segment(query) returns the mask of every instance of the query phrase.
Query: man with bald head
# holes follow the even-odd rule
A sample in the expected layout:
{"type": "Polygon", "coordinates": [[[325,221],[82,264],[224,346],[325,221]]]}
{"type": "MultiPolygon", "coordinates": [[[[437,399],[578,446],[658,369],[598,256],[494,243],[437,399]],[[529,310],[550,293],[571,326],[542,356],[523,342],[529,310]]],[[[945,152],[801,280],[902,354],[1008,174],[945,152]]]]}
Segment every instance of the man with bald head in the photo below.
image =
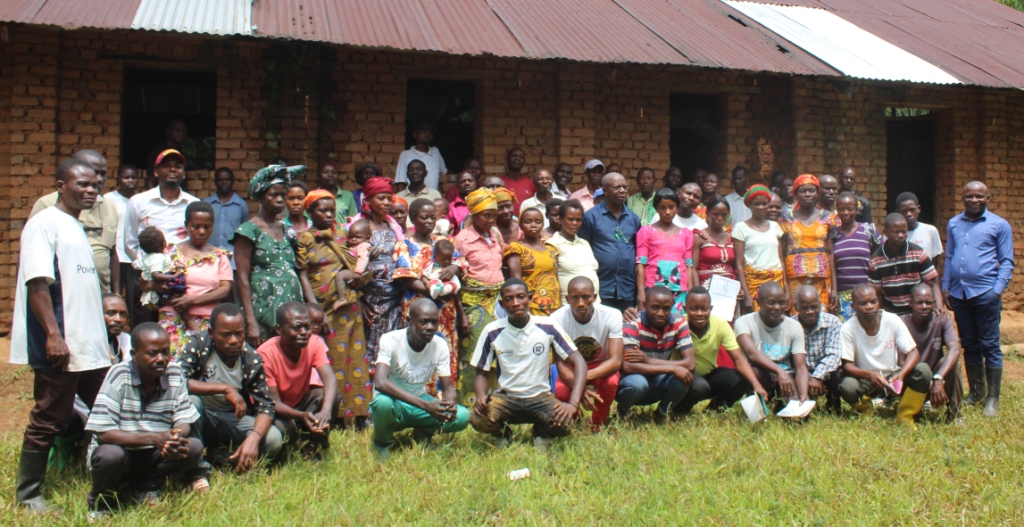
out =
{"type": "Polygon", "coordinates": [[[1002,295],[1007,287],[1015,265],[1013,236],[1009,223],[987,209],[990,198],[988,188],[981,181],[971,181],[964,186],[962,194],[964,212],[952,218],[947,225],[947,242],[942,289],[946,305],[954,312],[964,356],[970,390],[965,404],[976,404],[985,401],[985,415],[994,416],[998,414],[1002,372],[1002,353],[999,340],[999,328],[1002,306],[1002,295]]]}
{"type": "MultiPolygon", "coordinates": [[[[578,275],[570,281],[567,287],[566,303],[552,314],[551,318],[559,324],[573,341],[580,354],[587,362],[587,390],[581,403],[593,412],[591,418],[591,429],[598,429],[605,424],[618,388],[623,355],[622,313],[610,307],[596,303],[597,297],[594,284],[590,278],[578,275]]],[[[555,397],[564,402],[569,400],[575,374],[570,365],[556,357],[555,362],[558,372],[555,388],[555,397]]]]}
{"type": "Polygon", "coordinates": [[[457,393],[451,381],[450,350],[444,338],[437,334],[440,313],[432,300],[421,298],[409,307],[409,324],[407,328],[386,333],[381,338],[376,367],[373,401],[370,406],[373,423],[373,446],[380,459],[386,459],[394,444],[393,435],[399,431],[411,428],[416,442],[428,443],[436,432],[455,433],[466,428],[470,419],[468,409],[456,404],[457,393]],[[442,401],[427,394],[427,386],[440,381],[442,401]]]}
{"type": "Polygon", "coordinates": [[[506,172],[501,177],[504,187],[512,191],[516,198],[514,205],[514,214],[518,217],[520,210],[520,204],[534,196],[537,190],[535,185],[532,179],[524,176],[524,172],[526,160],[526,155],[523,149],[519,147],[514,147],[507,151],[506,160],[506,172]]]}
{"type": "Polygon", "coordinates": [[[914,312],[900,316],[914,340],[921,356],[920,361],[928,365],[933,373],[928,395],[932,407],[947,405],[947,419],[951,422],[958,417],[963,392],[959,374],[958,362],[961,352],[959,340],[952,320],[947,317],[934,316],[934,305],[941,300],[934,296],[932,288],[925,284],[919,284],[911,290],[911,306],[914,312]]]}
{"type": "Polygon", "coordinates": [[[806,359],[805,336],[800,323],[786,316],[788,309],[788,297],[779,282],[771,281],[762,285],[759,290],[759,310],[740,317],[735,324],[736,340],[752,365],[759,382],[767,393],[784,402],[790,400],[806,401],[808,397],[808,367],[806,359]]]}
{"type": "Polygon", "coordinates": [[[636,235],[641,226],[639,217],[625,205],[628,195],[628,183],[620,173],[609,173],[602,178],[601,182],[605,200],[584,213],[583,223],[577,235],[588,242],[598,263],[599,290],[603,304],[621,311],[637,306],[637,289],[635,268],[636,258],[636,235]]]}
{"type": "Polygon", "coordinates": [[[862,196],[858,196],[854,188],[856,180],[856,172],[853,167],[847,166],[841,170],[839,177],[840,192],[851,192],[856,196],[857,202],[857,210],[855,218],[857,222],[868,223],[872,223],[872,215],[870,202],[862,196]]]}
{"type": "Polygon", "coordinates": [[[880,309],[880,302],[875,288],[868,284],[860,284],[853,289],[852,297],[855,316],[846,321],[842,328],[842,349],[841,356],[845,377],[840,383],[839,390],[843,399],[861,413],[869,412],[872,407],[871,398],[902,395],[897,410],[896,421],[915,430],[914,417],[919,414],[926,400],[932,376],[930,367],[922,362],[915,342],[907,328],[898,316],[880,309]]]}
{"type": "Polygon", "coordinates": [[[793,316],[803,327],[805,337],[806,361],[809,373],[808,388],[808,397],[815,398],[825,395],[829,411],[838,414],[841,410],[841,400],[839,396],[838,388],[841,377],[841,336],[842,320],[831,314],[822,311],[819,292],[809,284],[798,287],[794,295],[797,314],[793,316]]]}
{"type": "MultiPolygon", "coordinates": [[[[897,212],[886,215],[884,232],[886,241],[874,251],[868,265],[868,283],[875,287],[885,310],[898,315],[911,313],[910,290],[919,283],[928,283],[933,289],[934,294],[937,298],[941,293],[939,275],[927,253],[919,246],[908,241],[908,226],[905,217],[897,212]]],[[[936,305],[936,310],[944,317],[944,311],[940,305],[936,305]]]]}
{"type": "Polygon", "coordinates": [[[829,174],[823,174],[819,179],[820,188],[819,197],[819,206],[823,209],[835,213],[835,204],[839,194],[840,188],[838,180],[833,176],[829,174]]]}
{"type": "MultiPolygon", "coordinates": [[[[104,198],[102,194],[108,170],[107,160],[98,152],[89,148],[75,153],[71,158],[80,160],[90,165],[98,177],[100,194],[90,208],[83,210],[78,219],[83,225],[93,253],[93,257],[103,292],[118,292],[120,285],[120,270],[116,244],[119,218],[116,204],[104,198]]],[[[38,199],[30,212],[30,218],[47,208],[54,206],[58,200],[58,192],[55,191],[38,199]]]]}

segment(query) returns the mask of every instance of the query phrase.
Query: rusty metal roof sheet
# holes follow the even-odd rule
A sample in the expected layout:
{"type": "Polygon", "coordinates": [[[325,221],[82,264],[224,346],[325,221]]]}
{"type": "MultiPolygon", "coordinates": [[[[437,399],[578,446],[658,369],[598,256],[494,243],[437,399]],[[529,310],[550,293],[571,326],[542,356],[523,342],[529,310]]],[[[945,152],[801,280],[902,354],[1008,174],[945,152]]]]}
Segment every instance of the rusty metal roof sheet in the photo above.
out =
{"type": "Polygon", "coordinates": [[[129,28],[142,0],[2,0],[0,4],[0,21],[6,21],[46,25],[53,25],[68,29],[87,27],[106,29],[125,29],[129,28]]]}
{"type": "Polygon", "coordinates": [[[251,35],[251,0],[141,0],[131,25],[132,29],[163,31],[174,31],[188,33],[201,33],[219,35],[251,35]]]}

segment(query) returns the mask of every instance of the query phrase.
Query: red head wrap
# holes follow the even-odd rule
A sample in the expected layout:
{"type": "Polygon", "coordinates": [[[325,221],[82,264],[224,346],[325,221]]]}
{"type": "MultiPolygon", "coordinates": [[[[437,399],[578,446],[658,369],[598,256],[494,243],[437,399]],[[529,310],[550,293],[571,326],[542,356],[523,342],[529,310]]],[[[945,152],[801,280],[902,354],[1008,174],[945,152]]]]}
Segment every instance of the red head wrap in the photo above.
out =
{"type": "Polygon", "coordinates": [[[791,190],[791,194],[795,196],[799,187],[804,185],[811,184],[820,189],[820,184],[818,178],[811,174],[803,174],[798,176],[794,182],[793,186],[791,190]]]}
{"type": "Polygon", "coordinates": [[[381,177],[375,177],[369,179],[363,186],[363,195],[365,199],[381,193],[393,193],[390,179],[381,177]]]}

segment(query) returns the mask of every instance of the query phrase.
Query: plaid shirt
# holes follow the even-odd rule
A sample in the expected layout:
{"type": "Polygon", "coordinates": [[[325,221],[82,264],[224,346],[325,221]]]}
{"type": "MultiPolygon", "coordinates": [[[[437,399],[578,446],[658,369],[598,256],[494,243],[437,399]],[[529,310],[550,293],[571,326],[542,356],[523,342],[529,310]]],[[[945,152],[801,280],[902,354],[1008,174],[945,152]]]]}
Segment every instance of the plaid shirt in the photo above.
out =
{"type": "MultiPolygon", "coordinates": [[[[841,363],[841,334],[842,322],[838,317],[822,311],[819,315],[818,322],[814,329],[808,332],[805,328],[805,345],[807,366],[811,376],[824,382],[832,372],[838,369],[841,363]]],[[[798,317],[794,314],[793,319],[799,321],[798,317]]]]}
{"type": "MultiPolygon", "coordinates": [[[[275,406],[270,397],[262,357],[257,353],[246,343],[241,355],[243,384],[241,394],[245,400],[249,414],[265,414],[273,418],[275,414],[275,406]]],[[[213,353],[215,353],[213,340],[208,330],[191,339],[181,352],[178,358],[182,374],[187,380],[194,380],[202,382],[208,382],[205,373],[205,366],[213,353]]]]}

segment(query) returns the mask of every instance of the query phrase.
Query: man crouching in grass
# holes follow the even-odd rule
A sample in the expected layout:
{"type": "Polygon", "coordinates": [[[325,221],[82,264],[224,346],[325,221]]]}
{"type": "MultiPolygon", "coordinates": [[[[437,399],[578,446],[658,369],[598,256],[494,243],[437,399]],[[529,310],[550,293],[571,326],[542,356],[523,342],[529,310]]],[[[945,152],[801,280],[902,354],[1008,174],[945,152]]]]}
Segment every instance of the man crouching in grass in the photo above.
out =
{"type": "Polygon", "coordinates": [[[103,517],[116,505],[118,489],[132,489],[134,501],[154,506],[158,502],[160,488],[167,477],[176,474],[195,476],[191,484],[192,490],[204,493],[210,488],[206,478],[195,473],[204,448],[199,439],[189,437],[190,425],[199,419],[199,414],[189,400],[186,382],[178,363],[171,363],[170,343],[166,331],[156,323],[142,323],[133,330],[131,359],[111,367],[102,385],[85,429],[95,434],[89,448],[88,460],[93,483],[88,499],[90,521],[103,517]]]}
{"type": "Polygon", "coordinates": [[[587,365],[563,329],[551,318],[544,316],[531,316],[529,309],[531,293],[521,279],[510,278],[500,287],[500,304],[509,316],[490,323],[485,327],[471,360],[477,371],[474,383],[476,398],[471,423],[477,431],[496,437],[495,446],[499,448],[506,446],[511,435],[510,424],[533,424],[533,444],[542,450],[548,446],[550,438],[569,435],[568,424],[578,413],[580,402],[586,385],[587,365]],[[559,402],[550,391],[550,353],[552,349],[562,359],[573,364],[574,374],[572,391],[568,403],[559,402]],[[499,368],[498,391],[487,397],[488,379],[487,373],[496,360],[499,368]]]}
{"type": "Polygon", "coordinates": [[[373,424],[373,446],[380,460],[386,460],[394,443],[393,437],[396,432],[410,428],[414,429],[414,438],[419,443],[429,443],[433,435],[439,431],[454,433],[465,429],[469,420],[469,411],[464,407],[456,404],[457,393],[451,381],[450,351],[445,339],[438,335],[439,313],[433,301],[421,298],[411,305],[409,311],[409,326],[405,329],[389,332],[382,336],[377,361],[374,398],[370,405],[373,424]],[[443,400],[437,400],[426,393],[426,386],[436,373],[441,383],[443,400]]]}

